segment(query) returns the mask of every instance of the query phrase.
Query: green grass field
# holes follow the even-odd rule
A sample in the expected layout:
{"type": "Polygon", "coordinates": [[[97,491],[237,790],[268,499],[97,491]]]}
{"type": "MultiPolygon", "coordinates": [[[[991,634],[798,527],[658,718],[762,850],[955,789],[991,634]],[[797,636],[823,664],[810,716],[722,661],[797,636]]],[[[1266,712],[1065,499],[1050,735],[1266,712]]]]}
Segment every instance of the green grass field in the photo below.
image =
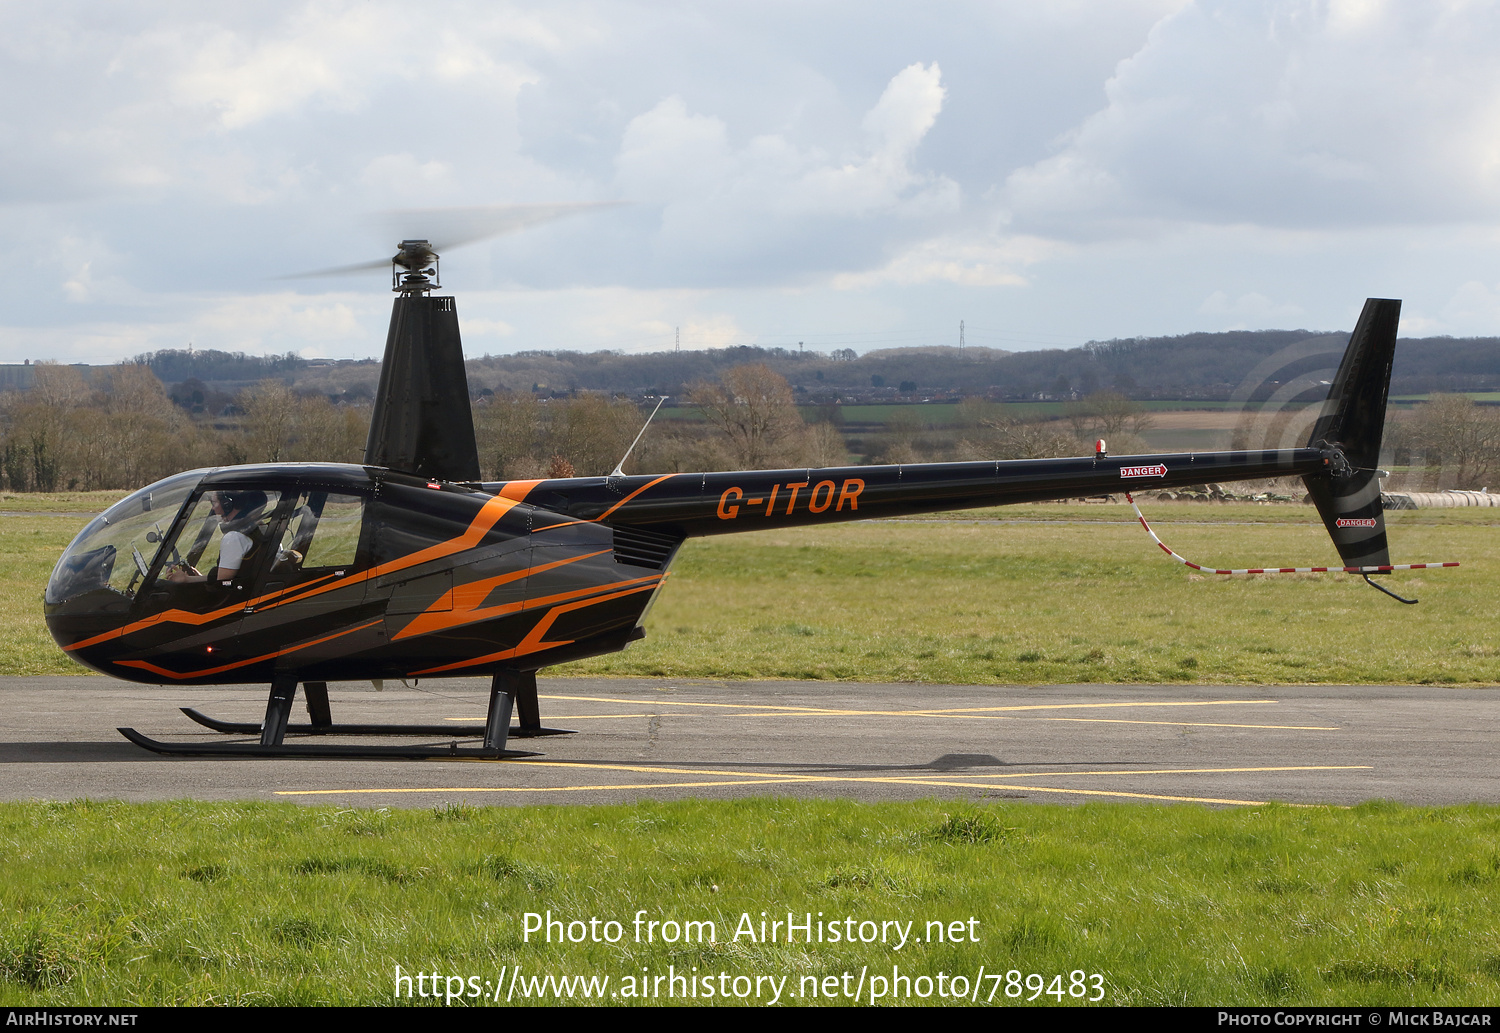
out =
{"type": "MultiPolygon", "coordinates": [[[[355,811],[275,805],[73,803],[0,805],[0,842],[8,869],[0,888],[0,1004],[387,1004],[396,1002],[396,970],[459,976],[457,1004],[488,1004],[496,978],[608,976],[604,995],[648,974],[691,973],[717,975],[783,978],[781,1004],[846,1003],[858,974],[928,979],[878,1003],[936,1003],[939,972],[994,1004],[1080,1004],[1097,993],[1106,1004],[1492,1004],[1500,990],[1500,809],[1418,809],[1376,804],[1348,810],[1272,806],[1232,811],[1091,804],[1080,808],[940,803],[885,805],[769,799],[602,807],[472,808],[455,803],[433,811],[355,811]],[[635,943],[633,916],[642,909],[647,920],[715,923],[714,943],[635,943]],[[621,941],[549,944],[525,935],[526,912],[569,921],[599,919],[597,935],[621,941]],[[829,943],[827,922],[912,923],[907,942],[829,943]],[[782,920],[787,912],[824,922],[825,942],[762,942],[760,913],[782,920]],[[962,931],[962,942],[926,942],[929,921],[962,931]],[[747,914],[756,936],[734,938],[747,914]]],[[[533,1003],[558,1003],[555,985],[533,1003]]],[[[864,980],[863,1003],[879,985],[864,980]]]]}

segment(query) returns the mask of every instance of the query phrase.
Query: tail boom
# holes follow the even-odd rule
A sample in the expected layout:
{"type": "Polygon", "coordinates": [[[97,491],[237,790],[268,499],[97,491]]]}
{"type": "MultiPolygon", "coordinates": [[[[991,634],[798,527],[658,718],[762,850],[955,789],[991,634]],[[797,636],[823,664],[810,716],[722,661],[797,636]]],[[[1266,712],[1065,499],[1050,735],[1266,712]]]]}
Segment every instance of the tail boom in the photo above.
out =
{"type": "MultiPolygon", "coordinates": [[[[580,520],[655,529],[683,537],[896,516],[1220,482],[1314,475],[1327,468],[1328,458],[1316,448],[1249,451],[829,468],[546,480],[537,482],[526,491],[526,502],[580,520]]],[[[511,490],[500,484],[485,484],[485,491],[511,490]]]]}

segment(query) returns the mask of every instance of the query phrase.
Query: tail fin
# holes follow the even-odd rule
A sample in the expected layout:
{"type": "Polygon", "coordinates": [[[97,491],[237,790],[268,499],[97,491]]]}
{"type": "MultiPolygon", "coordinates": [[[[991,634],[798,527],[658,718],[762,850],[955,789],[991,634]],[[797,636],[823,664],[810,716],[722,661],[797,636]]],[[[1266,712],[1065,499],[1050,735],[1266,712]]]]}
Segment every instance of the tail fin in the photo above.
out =
{"type": "Polygon", "coordinates": [[[478,481],[480,470],[454,298],[407,293],[395,299],[365,455],[364,463],[429,477],[458,481],[478,481]]]}
{"type": "Polygon", "coordinates": [[[1346,566],[1374,566],[1390,564],[1377,472],[1401,302],[1388,299],[1367,299],[1321,413],[1308,440],[1308,446],[1337,452],[1326,475],[1309,475],[1303,480],[1346,566]]]}

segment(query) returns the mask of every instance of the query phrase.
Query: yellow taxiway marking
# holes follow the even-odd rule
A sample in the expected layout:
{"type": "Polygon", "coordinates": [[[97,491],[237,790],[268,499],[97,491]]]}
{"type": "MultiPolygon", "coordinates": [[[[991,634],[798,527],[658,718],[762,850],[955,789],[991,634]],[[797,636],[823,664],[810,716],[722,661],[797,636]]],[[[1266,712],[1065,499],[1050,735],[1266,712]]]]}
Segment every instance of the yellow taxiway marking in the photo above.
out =
{"type": "Polygon", "coordinates": [[[1286,766],[1264,767],[1135,770],[1063,771],[1003,774],[982,772],[964,773],[955,777],[996,778],[1049,778],[1076,775],[1098,776],[1245,773],[1314,771],[1374,770],[1372,765],[1343,765],[1337,766],[1319,765],[1315,766],[1286,766]]]}
{"type": "MultiPolygon", "coordinates": [[[[638,713],[636,714],[603,714],[581,715],[547,715],[547,721],[567,721],[614,718],[648,718],[660,715],[647,713],[638,713]]],[[[442,719],[451,722],[459,722],[472,723],[478,718],[472,717],[449,717],[442,719]]]]}
{"type": "MultiPolygon", "coordinates": [[[[807,714],[817,716],[935,716],[1054,710],[1142,707],[1187,707],[1261,705],[1279,703],[1275,699],[1187,701],[1130,701],[1095,703],[1017,705],[990,707],[933,708],[901,710],[873,710],[821,707],[680,701],[653,699],[646,705],[735,709],[742,711],[768,711],[786,714],[807,714]]],[[[538,698],[558,700],[599,702],[641,706],[641,700],[569,695],[546,695],[538,698]]]]}
{"type": "MultiPolygon", "coordinates": [[[[1151,721],[1127,719],[1049,717],[1026,717],[986,714],[944,713],[914,711],[884,713],[880,716],[938,716],[959,719],[1006,721],[1040,721],[1098,723],[1116,723],[1178,727],[1212,727],[1287,730],[1318,730],[1337,731],[1342,729],[1336,726],[1292,726],[1240,723],[1173,721],[1151,721]]],[[[731,717],[757,718],[794,716],[802,717],[849,716],[840,712],[789,714],[746,713],[727,715],[731,717]]],[[[858,712],[864,716],[869,716],[875,712],[858,712]]]]}
{"type": "MultiPolygon", "coordinates": [[[[980,773],[940,778],[933,776],[839,776],[794,774],[768,775],[758,772],[723,772],[684,768],[557,761],[519,761],[504,762],[531,766],[623,771],[639,774],[707,775],[716,779],[708,781],[527,787],[411,787],[328,790],[275,791],[272,795],[362,795],[388,793],[526,793],[628,790],[811,783],[852,783],[974,788],[984,787],[985,783],[954,781],[954,777],[985,778],[1048,778],[1064,776],[1192,774],[1303,771],[1369,770],[1370,766],[1291,766],[1279,767],[1133,770],[1119,771],[1073,771],[1000,774],[980,773]]],[[[1006,782],[1006,789],[1043,793],[1250,806],[1263,805],[1264,801],[1141,793],[1095,789],[1032,786],[1006,782]]]]}
{"type": "Polygon", "coordinates": [[[1220,723],[1169,721],[1148,721],[1125,719],[1070,718],[1055,717],[1034,718],[1038,721],[1054,721],[1092,723],[1115,723],[1149,725],[1166,725],[1176,727],[1216,727],[1284,730],[1316,730],[1337,731],[1342,730],[1336,726],[1291,726],[1237,723],[1220,723]]]}
{"type": "MultiPolygon", "coordinates": [[[[729,785],[738,786],[784,784],[807,780],[774,778],[757,781],[654,783],[550,787],[477,787],[369,789],[357,790],[277,791],[276,795],[321,795],[391,793],[538,793],[578,791],[653,790],[669,788],[698,788],[729,785]]],[[[1007,784],[1006,788],[1031,792],[1098,797],[1113,797],[1176,802],[1252,806],[1264,805],[1267,801],[1182,796],[1085,789],[1074,789],[1007,784]]],[[[871,781],[927,787],[952,786],[971,789],[976,787],[969,783],[953,783],[933,780],[869,779],[860,781],[871,781]]]]}
{"type": "MultiPolygon", "coordinates": [[[[947,717],[978,720],[1015,720],[1010,715],[1018,712],[1141,707],[1196,707],[1276,704],[1279,700],[1258,699],[1252,700],[1176,701],[1135,701],[1071,704],[1042,704],[989,707],[895,710],[861,710],[791,706],[652,700],[649,705],[735,709],[739,711],[729,717],[840,717],[863,716],[920,717],[947,717]]],[[[1271,724],[1227,723],[1092,718],[1038,717],[1037,720],[1199,727],[1215,727],[1272,730],[1312,730],[1339,731],[1338,726],[1290,726],[1271,724]]],[[[624,704],[641,702],[614,698],[565,695],[548,695],[539,698],[624,704]]],[[[574,720],[583,718],[559,718],[548,720],[574,720]]],[[[606,715],[611,716],[654,716],[650,715],[606,715]]]]}

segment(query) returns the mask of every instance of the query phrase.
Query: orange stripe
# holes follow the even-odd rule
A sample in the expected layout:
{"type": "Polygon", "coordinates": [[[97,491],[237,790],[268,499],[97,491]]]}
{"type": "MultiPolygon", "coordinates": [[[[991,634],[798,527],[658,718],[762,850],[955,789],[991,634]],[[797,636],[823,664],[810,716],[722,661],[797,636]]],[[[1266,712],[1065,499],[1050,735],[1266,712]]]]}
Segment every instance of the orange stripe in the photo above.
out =
{"type": "Polygon", "coordinates": [[[644,591],[653,590],[654,586],[648,584],[616,592],[594,599],[583,600],[563,606],[556,607],[545,616],[517,647],[478,657],[436,667],[410,672],[414,676],[429,675],[471,666],[503,660],[569,644],[574,640],[542,643],[541,638],[558,616],[565,612],[613,600],[644,591]]]}
{"type": "Polygon", "coordinates": [[[219,667],[184,673],[174,672],[144,660],[115,661],[116,665],[134,667],[176,679],[209,676],[278,657],[350,634],[373,626],[382,622],[378,619],[355,627],[347,628],[323,637],[284,648],[280,650],[253,658],[224,665],[219,667]]]}
{"type": "Polygon", "coordinates": [[[676,475],[668,473],[649,482],[617,503],[600,516],[593,522],[601,522],[606,519],[622,506],[626,504],[648,489],[676,475]]]}
{"type": "Polygon", "coordinates": [[[504,604],[488,607],[481,605],[495,587],[524,578],[530,575],[604,554],[607,549],[551,562],[538,567],[528,568],[456,586],[443,594],[425,611],[419,615],[392,637],[392,641],[437,631],[487,618],[504,612],[516,604],[504,604]],[[485,611],[485,617],[471,616],[480,611],[485,611]]]}
{"type": "MultiPolygon", "coordinates": [[[[596,585],[543,597],[528,598],[489,608],[483,616],[459,623],[473,623],[527,610],[550,605],[567,600],[576,599],[602,591],[612,591],[624,585],[634,585],[661,581],[662,575],[617,582],[607,585],[596,585]]],[[[412,632],[413,635],[443,630],[443,627],[431,627],[422,632],[412,632]]],[[[403,631],[392,637],[393,641],[407,636],[404,628],[403,631]]]]}
{"type": "Polygon", "coordinates": [[[516,502],[523,502],[534,487],[542,482],[538,480],[519,480],[506,483],[496,495],[516,502]]]}

